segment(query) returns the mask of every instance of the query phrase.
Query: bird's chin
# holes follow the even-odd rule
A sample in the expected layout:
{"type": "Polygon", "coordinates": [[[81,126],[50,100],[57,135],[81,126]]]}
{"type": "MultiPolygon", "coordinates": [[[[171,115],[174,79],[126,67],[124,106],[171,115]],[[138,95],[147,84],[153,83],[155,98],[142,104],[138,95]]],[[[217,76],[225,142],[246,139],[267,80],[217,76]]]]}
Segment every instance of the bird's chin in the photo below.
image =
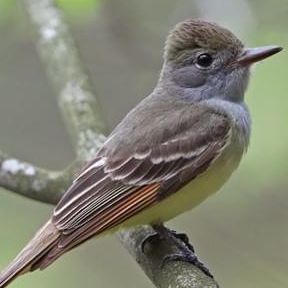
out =
{"type": "Polygon", "coordinates": [[[224,85],[224,90],[225,88],[224,94],[226,95],[226,99],[235,102],[242,102],[244,99],[244,95],[248,87],[250,75],[250,66],[238,66],[227,76],[226,81],[226,85],[224,85]]]}

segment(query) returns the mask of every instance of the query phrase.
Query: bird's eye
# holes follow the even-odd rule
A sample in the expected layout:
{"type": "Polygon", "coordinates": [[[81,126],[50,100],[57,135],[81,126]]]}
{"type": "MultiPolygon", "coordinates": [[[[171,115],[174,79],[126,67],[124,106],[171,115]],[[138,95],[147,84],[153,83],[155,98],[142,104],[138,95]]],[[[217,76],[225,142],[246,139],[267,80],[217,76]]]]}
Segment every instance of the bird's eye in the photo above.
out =
{"type": "Polygon", "coordinates": [[[209,67],[212,64],[213,60],[213,59],[211,55],[207,53],[202,53],[204,54],[201,54],[197,57],[196,62],[196,66],[201,69],[209,67]]]}

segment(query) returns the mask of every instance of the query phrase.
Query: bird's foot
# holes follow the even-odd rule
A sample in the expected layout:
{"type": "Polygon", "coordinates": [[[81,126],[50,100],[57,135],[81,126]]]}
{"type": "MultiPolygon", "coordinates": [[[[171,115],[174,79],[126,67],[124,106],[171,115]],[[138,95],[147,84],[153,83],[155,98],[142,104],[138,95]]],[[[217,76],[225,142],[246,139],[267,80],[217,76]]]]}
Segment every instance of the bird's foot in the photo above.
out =
{"type": "MultiPolygon", "coordinates": [[[[180,253],[175,253],[167,255],[162,261],[161,265],[163,268],[167,262],[171,261],[176,261],[178,260],[188,262],[194,265],[200,269],[203,273],[212,278],[214,278],[209,270],[198,258],[193,247],[189,242],[189,239],[187,235],[182,233],[177,233],[165,227],[165,226],[161,224],[159,225],[153,225],[153,229],[158,233],[151,235],[152,238],[157,237],[162,237],[167,239],[173,243],[180,251],[180,253]]],[[[147,243],[149,236],[144,240],[147,243]]],[[[143,250],[143,245],[142,248],[143,250]]]]}
{"type": "Polygon", "coordinates": [[[188,238],[187,234],[183,233],[177,233],[176,231],[172,230],[168,229],[170,228],[165,227],[167,230],[171,232],[174,237],[182,241],[191,252],[195,253],[194,247],[193,246],[189,241],[189,236],[188,238]]]}
{"type": "MultiPolygon", "coordinates": [[[[167,231],[167,233],[171,234],[176,238],[182,241],[187,247],[190,250],[194,253],[195,252],[194,249],[193,245],[190,243],[189,244],[189,239],[187,235],[184,233],[177,233],[177,232],[166,227],[162,225],[167,231]]],[[[163,237],[163,235],[157,231],[154,233],[149,235],[145,238],[144,239],[141,244],[141,250],[144,254],[146,244],[150,242],[150,243],[160,238],[158,237],[168,238],[167,236],[163,237]]],[[[157,228],[155,229],[156,225],[153,226],[154,230],[158,230],[157,229],[157,228]]],[[[159,226],[158,224],[157,226],[159,226]]]]}

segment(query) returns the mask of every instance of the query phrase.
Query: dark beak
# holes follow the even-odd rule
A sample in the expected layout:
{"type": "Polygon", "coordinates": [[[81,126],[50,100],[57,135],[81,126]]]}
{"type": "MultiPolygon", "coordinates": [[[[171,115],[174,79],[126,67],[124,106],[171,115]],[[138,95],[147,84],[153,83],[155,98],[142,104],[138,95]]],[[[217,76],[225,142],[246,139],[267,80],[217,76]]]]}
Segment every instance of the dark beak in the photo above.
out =
{"type": "Polygon", "coordinates": [[[236,63],[242,66],[248,66],[256,62],[260,61],[277,53],[281,51],[284,48],[277,46],[263,46],[265,47],[247,48],[244,51],[234,63],[236,63]]]}

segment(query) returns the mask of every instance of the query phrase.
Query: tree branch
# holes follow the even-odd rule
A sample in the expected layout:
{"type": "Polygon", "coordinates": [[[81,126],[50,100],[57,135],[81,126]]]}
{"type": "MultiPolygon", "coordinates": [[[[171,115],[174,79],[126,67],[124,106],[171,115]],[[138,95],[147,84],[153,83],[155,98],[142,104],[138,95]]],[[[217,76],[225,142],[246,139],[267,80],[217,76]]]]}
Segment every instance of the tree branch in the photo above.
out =
{"type": "Polygon", "coordinates": [[[69,166],[68,168],[62,171],[51,171],[35,166],[31,164],[9,156],[1,151],[0,152],[0,186],[16,193],[32,199],[51,204],[55,204],[63,194],[71,182],[75,173],[75,169],[78,165],[69,166]]]}
{"type": "Polygon", "coordinates": [[[169,254],[179,252],[176,247],[165,239],[158,238],[157,240],[153,238],[153,243],[146,243],[144,249],[144,254],[141,245],[148,235],[155,234],[155,231],[149,226],[143,226],[137,227],[127,230],[120,230],[116,235],[123,245],[142,268],[156,287],[163,288],[172,288],[176,287],[183,288],[219,288],[217,282],[203,273],[203,272],[193,265],[189,263],[181,261],[171,261],[163,266],[162,260],[169,254]]]}
{"type": "Polygon", "coordinates": [[[35,39],[38,52],[46,70],[58,101],[59,107],[70,135],[78,160],[85,162],[93,157],[105,139],[104,135],[106,134],[108,130],[103,119],[102,110],[95,96],[95,93],[90,85],[88,76],[81,63],[80,57],[69,29],[60,11],[55,5],[53,1],[47,0],[23,0],[24,6],[36,35],[35,39]]]}
{"type": "MultiPolygon", "coordinates": [[[[23,4],[36,35],[35,39],[40,57],[48,73],[49,78],[55,90],[60,109],[64,118],[66,126],[69,131],[77,157],[77,163],[82,163],[93,157],[105,139],[104,135],[107,130],[100,107],[88,79],[87,75],[81,65],[81,61],[66,23],[52,0],[23,0],[23,4]]],[[[197,288],[201,287],[214,288],[218,287],[217,283],[192,265],[181,261],[171,262],[161,268],[160,264],[164,256],[178,250],[165,240],[161,239],[148,245],[144,254],[141,248],[141,244],[144,239],[153,232],[151,227],[146,226],[121,231],[116,234],[118,238],[140,265],[156,287],[188,287],[197,288]]],[[[53,172],[45,170],[3,155],[1,159],[3,179],[7,178],[6,184],[2,181],[2,186],[31,198],[50,203],[56,203],[65,188],[71,180],[71,173],[63,172],[53,172]],[[44,187],[38,195],[36,189],[28,190],[36,183],[40,183],[44,187]],[[35,178],[30,175],[34,174],[35,178]]]]}

